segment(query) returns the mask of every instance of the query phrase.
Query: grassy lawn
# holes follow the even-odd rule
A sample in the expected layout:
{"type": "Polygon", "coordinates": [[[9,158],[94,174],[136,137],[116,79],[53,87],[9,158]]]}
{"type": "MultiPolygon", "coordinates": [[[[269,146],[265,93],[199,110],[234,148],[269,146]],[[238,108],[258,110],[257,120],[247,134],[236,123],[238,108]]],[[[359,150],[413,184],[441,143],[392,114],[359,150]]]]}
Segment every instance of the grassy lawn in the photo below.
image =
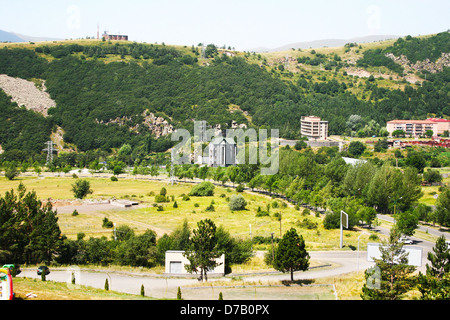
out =
{"type": "MultiPolygon", "coordinates": [[[[102,221],[105,217],[119,225],[127,225],[133,228],[137,234],[142,233],[151,228],[160,236],[165,233],[169,233],[178,227],[187,219],[191,229],[195,229],[198,221],[208,218],[213,220],[217,226],[223,226],[233,236],[245,239],[256,236],[270,237],[272,231],[275,237],[279,237],[292,227],[296,228],[299,233],[304,237],[308,250],[333,250],[339,247],[339,230],[327,230],[323,228],[323,216],[317,217],[313,214],[306,216],[302,216],[302,209],[297,210],[289,204],[283,206],[281,200],[273,199],[267,196],[244,191],[243,195],[248,204],[245,211],[230,211],[227,199],[237,192],[232,188],[215,187],[214,197],[192,197],[187,201],[182,201],[182,196],[189,193],[193,185],[189,183],[182,183],[170,185],[165,182],[128,179],[120,179],[116,183],[104,178],[87,178],[90,182],[94,193],[88,196],[88,199],[96,199],[125,198],[137,200],[144,205],[140,208],[98,210],[100,211],[81,213],[76,217],[69,213],[58,213],[59,222],[62,233],[75,240],[77,233],[82,232],[89,237],[112,236],[112,230],[102,228],[102,221]],[[162,187],[167,188],[167,195],[173,196],[179,208],[173,208],[174,200],[167,203],[157,204],[163,206],[163,211],[159,211],[154,205],[155,198],[151,193],[158,194],[162,187]],[[270,216],[256,217],[256,212],[260,206],[264,211],[270,203],[270,216]],[[298,226],[305,219],[317,224],[317,228],[309,229],[298,226]],[[205,210],[213,202],[215,212],[209,212],[205,210]],[[281,231],[279,218],[274,217],[275,212],[281,214],[281,231]],[[273,208],[273,202],[278,202],[278,208],[273,208]]],[[[40,199],[74,199],[71,187],[75,179],[67,177],[47,177],[43,179],[35,177],[21,177],[11,182],[4,178],[0,178],[0,194],[17,187],[21,181],[29,191],[34,190],[40,199]]],[[[347,250],[357,248],[357,239],[360,232],[347,230],[344,233],[344,244],[347,250]]],[[[269,245],[257,245],[254,250],[266,250],[269,245]]],[[[362,236],[360,245],[364,246],[368,240],[362,236]]]]}
{"type": "Polygon", "coordinates": [[[25,278],[14,278],[13,283],[14,287],[15,299],[20,300],[144,300],[152,299],[151,298],[128,294],[111,291],[107,291],[90,287],[83,286],[78,288],[74,288],[70,287],[65,283],[50,281],[46,281],[44,282],[40,280],[25,278]],[[30,293],[36,294],[36,298],[29,298],[26,296],[30,293]]]}

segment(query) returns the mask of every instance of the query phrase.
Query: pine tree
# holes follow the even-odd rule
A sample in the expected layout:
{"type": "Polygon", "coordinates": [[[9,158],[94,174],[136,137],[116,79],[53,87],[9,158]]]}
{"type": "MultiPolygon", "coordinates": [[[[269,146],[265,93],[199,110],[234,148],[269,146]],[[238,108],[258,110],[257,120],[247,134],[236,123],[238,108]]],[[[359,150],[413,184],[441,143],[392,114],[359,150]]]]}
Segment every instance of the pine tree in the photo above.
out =
{"type": "Polygon", "coordinates": [[[109,283],[107,278],[106,277],[104,288],[105,291],[109,291],[109,283]]]}
{"type": "Polygon", "coordinates": [[[422,295],[421,300],[450,300],[450,252],[444,236],[439,237],[433,250],[434,254],[431,252],[428,253],[428,259],[431,263],[431,267],[429,264],[426,265],[427,269],[426,275],[419,273],[417,286],[422,295]]]}
{"type": "Polygon", "coordinates": [[[178,287],[177,292],[177,300],[182,300],[182,296],[180,287],[178,287]]]}
{"type": "Polygon", "coordinates": [[[283,237],[279,243],[275,253],[274,261],[274,265],[275,269],[284,272],[289,271],[291,274],[291,281],[294,281],[293,274],[294,271],[304,271],[308,269],[309,265],[309,255],[305,248],[305,243],[302,236],[297,234],[297,231],[293,228],[292,228],[286,232],[283,237]]]}
{"type": "Polygon", "coordinates": [[[145,296],[144,284],[143,286],[143,284],[141,285],[140,294],[141,296],[145,296]]]}
{"type": "Polygon", "coordinates": [[[207,281],[207,270],[213,269],[219,265],[216,261],[216,258],[220,257],[221,253],[217,250],[216,227],[213,221],[208,218],[197,223],[198,229],[193,230],[193,234],[191,238],[189,247],[183,255],[189,260],[190,264],[186,265],[185,267],[188,272],[196,272],[200,271],[200,277],[203,281],[207,281]]]}
{"type": "Polygon", "coordinates": [[[415,266],[408,266],[408,255],[403,248],[403,244],[399,240],[401,234],[395,226],[391,230],[388,242],[383,242],[380,247],[381,259],[375,259],[375,266],[366,270],[365,274],[366,282],[362,289],[361,298],[364,300],[398,300],[402,298],[404,294],[413,288],[414,284],[414,279],[411,275],[415,270],[415,266]],[[375,279],[375,285],[369,281],[375,279]]]}
{"type": "Polygon", "coordinates": [[[440,236],[436,242],[435,247],[431,250],[435,253],[429,252],[427,258],[431,262],[431,266],[428,264],[426,265],[427,269],[427,274],[435,277],[440,280],[443,278],[444,274],[450,273],[450,250],[444,236],[440,236]]]}

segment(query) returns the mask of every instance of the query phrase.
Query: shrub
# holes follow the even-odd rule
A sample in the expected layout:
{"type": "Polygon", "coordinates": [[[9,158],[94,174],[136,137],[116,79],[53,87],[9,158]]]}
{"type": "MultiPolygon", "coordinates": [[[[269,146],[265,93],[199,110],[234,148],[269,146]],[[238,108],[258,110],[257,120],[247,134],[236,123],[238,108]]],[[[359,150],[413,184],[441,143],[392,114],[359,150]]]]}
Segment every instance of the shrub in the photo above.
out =
{"type": "Polygon", "coordinates": [[[118,178],[115,176],[111,176],[110,180],[114,182],[118,181],[118,178]]]}
{"type": "Polygon", "coordinates": [[[303,209],[302,214],[304,216],[309,216],[310,214],[310,210],[308,208],[304,208],[306,209],[303,209]]]}
{"type": "Polygon", "coordinates": [[[256,217],[260,217],[269,216],[270,214],[268,212],[264,211],[260,211],[256,213],[256,217]]]}
{"type": "Polygon", "coordinates": [[[74,210],[72,214],[72,216],[75,216],[79,215],[78,211],[76,210],[74,210]]]}
{"type": "Polygon", "coordinates": [[[214,202],[212,201],[210,205],[207,207],[205,211],[210,212],[214,212],[215,210],[214,205],[213,207],[214,202]]]}
{"type": "Polygon", "coordinates": [[[199,184],[195,186],[194,186],[189,194],[189,196],[213,196],[214,194],[214,188],[215,188],[213,184],[209,182],[203,182],[199,184]]]}
{"type": "Polygon", "coordinates": [[[105,228],[113,228],[114,225],[112,221],[110,221],[106,216],[103,220],[102,227],[105,228]]]}
{"type": "Polygon", "coordinates": [[[239,192],[243,192],[244,190],[244,186],[240,184],[236,187],[236,191],[239,192]]]}
{"type": "Polygon", "coordinates": [[[300,228],[303,228],[311,230],[312,229],[317,229],[318,227],[318,223],[312,221],[307,218],[304,218],[302,222],[298,221],[298,223],[297,223],[300,228]]]}
{"type": "Polygon", "coordinates": [[[160,203],[165,202],[169,202],[169,200],[166,196],[162,195],[156,195],[155,198],[155,202],[160,203]]]}
{"type": "Polygon", "coordinates": [[[173,208],[178,208],[177,202],[175,201],[173,205],[173,208]]]}
{"type": "Polygon", "coordinates": [[[229,202],[229,206],[232,211],[245,210],[246,208],[247,203],[242,195],[232,195],[229,202]]]}
{"type": "Polygon", "coordinates": [[[81,180],[77,180],[73,185],[72,183],[72,191],[74,192],[74,196],[78,199],[82,199],[86,197],[88,194],[92,194],[93,192],[90,188],[90,183],[89,181],[80,179],[81,180]]]}

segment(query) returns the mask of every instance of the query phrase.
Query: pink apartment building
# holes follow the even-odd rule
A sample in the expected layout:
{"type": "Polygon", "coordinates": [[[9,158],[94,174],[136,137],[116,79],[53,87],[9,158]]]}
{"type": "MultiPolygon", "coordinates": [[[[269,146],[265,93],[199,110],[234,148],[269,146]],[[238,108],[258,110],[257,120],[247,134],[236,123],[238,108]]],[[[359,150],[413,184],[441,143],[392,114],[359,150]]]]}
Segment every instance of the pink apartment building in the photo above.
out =
{"type": "Polygon", "coordinates": [[[398,130],[402,130],[409,136],[413,137],[417,137],[425,135],[426,131],[431,130],[433,131],[433,136],[438,136],[436,135],[442,134],[446,131],[450,131],[450,120],[443,119],[439,118],[430,118],[426,120],[393,120],[387,122],[387,130],[392,137],[392,132],[398,130]]]}

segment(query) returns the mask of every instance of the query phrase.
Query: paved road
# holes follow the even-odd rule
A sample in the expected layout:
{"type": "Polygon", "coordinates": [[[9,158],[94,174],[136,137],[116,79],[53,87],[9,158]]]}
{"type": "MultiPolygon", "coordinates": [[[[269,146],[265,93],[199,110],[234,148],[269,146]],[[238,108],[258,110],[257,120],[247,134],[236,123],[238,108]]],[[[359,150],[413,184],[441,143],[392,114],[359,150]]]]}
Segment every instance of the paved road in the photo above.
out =
{"type": "MultiPolygon", "coordinates": [[[[139,273],[113,272],[81,270],[75,267],[71,270],[59,269],[52,269],[50,274],[46,277],[48,281],[67,282],[69,287],[73,288],[70,281],[72,272],[75,274],[76,283],[81,285],[104,289],[105,280],[108,279],[110,290],[139,295],[141,286],[144,285],[146,295],[157,298],[176,298],[177,288],[185,286],[198,284],[197,279],[177,278],[168,278],[161,276],[139,273]]],[[[363,270],[373,264],[367,261],[366,252],[362,252],[346,251],[323,251],[321,252],[310,252],[311,260],[319,261],[321,266],[326,265],[329,267],[315,268],[305,272],[296,272],[294,276],[295,280],[304,279],[312,279],[320,277],[335,276],[346,273],[359,270],[363,270]]],[[[290,273],[275,273],[255,274],[241,277],[246,281],[255,281],[290,280],[290,273]]],[[[24,268],[19,277],[24,277],[40,279],[37,275],[35,269],[28,269],[24,268]]],[[[223,281],[230,281],[232,277],[228,276],[224,278],[209,278],[211,282],[218,280],[223,281]]]]}
{"type": "MultiPolygon", "coordinates": [[[[47,277],[48,280],[63,282],[69,282],[68,286],[72,286],[70,282],[72,271],[75,275],[77,285],[78,284],[104,289],[105,280],[108,279],[110,290],[115,291],[139,295],[140,293],[141,285],[144,285],[146,295],[157,298],[176,298],[177,288],[189,285],[194,285],[198,283],[197,279],[185,278],[169,278],[159,275],[141,273],[111,272],[102,271],[82,270],[75,267],[71,270],[59,269],[52,269],[52,271],[47,277]]],[[[293,279],[312,279],[322,277],[336,276],[351,272],[364,270],[373,265],[373,263],[367,261],[367,252],[362,247],[360,251],[310,251],[311,260],[317,262],[321,265],[328,265],[328,267],[316,268],[312,268],[305,272],[296,272],[293,279]]],[[[268,274],[256,274],[241,276],[246,281],[290,280],[290,273],[270,273],[268,274]]],[[[426,270],[427,258],[427,253],[431,251],[435,244],[415,237],[410,238],[415,241],[414,246],[422,248],[422,266],[417,269],[423,272],[426,270]]],[[[24,276],[32,278],[40,278],[36,273],[36,269],[24,269],[19,276],[24,276]]],[[[388,234],[390,230],[379,226],[371,230],[384,234],[388,234]]],[[[218,280],[225,281],[229,281],[230,277],[218,278],[218,280]]],[[[391,217],[379,217],[387,220],[391,217]]],[[[216,281],[217,279],[210,278],[210,281],[216,281]]],[[[436,231],[430,229],[429,234],[436,231]]]]}
{"type": "MultiPolygon", "coordinates": [[[[417,230],[425,232],[427,232],[432,235],[438,237],[442,235],[448,240],[450,240],[450,233],[448,232],[443,232],[430,227],[420,225],[417,230]]],[[[388,215],[385,215],[379,214],[376,216],[380,219],[388,221],[393,223],[394,221],[393,217],[388,215]]]]}

